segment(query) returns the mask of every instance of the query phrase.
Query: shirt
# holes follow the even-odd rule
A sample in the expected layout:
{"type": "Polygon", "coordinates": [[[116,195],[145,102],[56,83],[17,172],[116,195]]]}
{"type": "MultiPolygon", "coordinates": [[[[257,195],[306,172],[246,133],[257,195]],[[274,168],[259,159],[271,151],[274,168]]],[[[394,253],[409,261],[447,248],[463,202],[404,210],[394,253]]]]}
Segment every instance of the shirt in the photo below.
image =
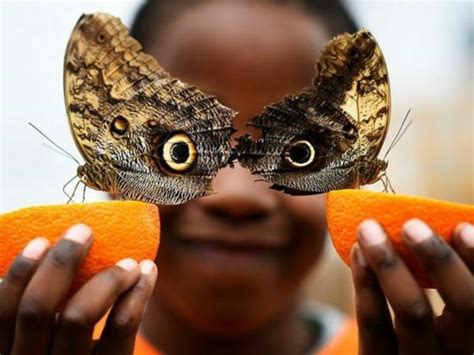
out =
{"type": "MultiPolygon", "coordinates": [[[[328,306],[312,302],[303,305],[300,310],[301,316],[306,323],[311,327],[314,333],[319,334],[307,355],[357,355],[358,351],[358,334],[356,322],[353,318],[348,318],[344,316],[339,312],[328,306]]],[[[138,334],[136,339],[134,355],[165,355],[150,344],[142,335],[138,334]]],[[[105,323],[105,317],[97,326],[94,332],[94,337],[98,338],[105,323]]]]}

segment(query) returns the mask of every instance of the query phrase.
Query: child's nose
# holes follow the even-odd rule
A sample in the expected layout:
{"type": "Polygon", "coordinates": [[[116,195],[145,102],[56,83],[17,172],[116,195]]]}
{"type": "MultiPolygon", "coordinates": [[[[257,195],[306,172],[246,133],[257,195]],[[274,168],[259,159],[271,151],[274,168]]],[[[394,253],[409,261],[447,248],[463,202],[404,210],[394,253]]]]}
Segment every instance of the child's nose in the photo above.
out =
{"type": "Polygon", "coordinates": [[[207,211],[217,217],[238,221],[263,219],[277,209],[278,205],[278,199],[275,191],[268,189],[269,184],[262,182],[254,182],[258,177],[253,175],[247,170],[236,164],[234,168],[223,168],[213,180],[213,188],[216,194],[200,199],[199,202],[207,211]]]}

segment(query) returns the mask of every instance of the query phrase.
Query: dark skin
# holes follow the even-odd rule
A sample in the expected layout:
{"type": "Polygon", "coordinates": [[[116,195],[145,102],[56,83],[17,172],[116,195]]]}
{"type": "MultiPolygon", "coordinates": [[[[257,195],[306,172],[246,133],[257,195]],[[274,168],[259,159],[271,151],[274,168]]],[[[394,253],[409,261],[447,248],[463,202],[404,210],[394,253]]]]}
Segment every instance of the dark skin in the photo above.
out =
{"type": "MultiPolygon", "coordinates": [[[[161,249],[157,260],[160,270],[159,285],[152,294],[157,270],[146,261],[138,265],[132,261],[124,262],[98,274],[75,293],[63,310],[59,308],[78,266],[89,250],[93,239],[64,239],[52,248],[41,238],[15,260],[0,286],[0,354],[89,354],[94,346],[98,354],[132,354],[133,340],[141,323],[141,333],[153,344],[169,354],[216,354],[301,354],[307,349],[314,337],[298,315],[299,289],[302,281],[319,257],[324,243],[325,225],[324,196],[291,197],[269,189],[240,167],[222,169],[212,185],[218,194],[174,207],[160,206],[163,228],[161,249]],[[92,327],[112,305],[105,332],[96,344],[91,341],[92,327]],[[148,300],[150,305],[143,319],[143,309],[148,300]]],[[[310,84],[314,62],[321,47],[329,38],[324,25],[312,16],[289,7],[268,3],[257,6],[233,2],[220,4],[212,3],[182,10],[148,50],[174,75],[218,96],[224,103],[240,112],[235,124],[241,134],[248,119],[265,105],[310,84]]],[[[428,299],[403,262],[393,251],[382,229],[365,221],[358,230],[359,240],[352,253],[352,270],[356,294],[356,306],[360,343],[360,354],[468,354],[473,350],[474,328],[474,233],[471,224],[461,224],[456,228],[451,247],[443,242],[421,222],[406,221],[405,230],[406,244],[431,273],[434,282],[446,304],[443,314],[434,320],[428,299]],[[395,328],[388,311],[386,298],[394,310],[395,328]]],[[[82,228],[82,236],[91,232],[82,228]]]]}
{"type": "Polygon", "coordinates": [[[139,264],[131,259],[120,260],[116,265],[96,275],[71,297],[61,311],[60,307],[71,285],[72,279],[91,246],[93,241],[92,231],[86,225],[75,225],[64,236],[52,249],[45,238],[38,238],[32,241],[14,261],[6,274],[0,287],[0,354],[92,354],[94,347],[99,354],[131,354],[133,350],[134,340],[144,308],[156,281],[157,269],[151,260],[143,261],[139,264]],[[103,336],[98,342],[93,343],[92,334],[94,326],[113,305],[103,336]]]}

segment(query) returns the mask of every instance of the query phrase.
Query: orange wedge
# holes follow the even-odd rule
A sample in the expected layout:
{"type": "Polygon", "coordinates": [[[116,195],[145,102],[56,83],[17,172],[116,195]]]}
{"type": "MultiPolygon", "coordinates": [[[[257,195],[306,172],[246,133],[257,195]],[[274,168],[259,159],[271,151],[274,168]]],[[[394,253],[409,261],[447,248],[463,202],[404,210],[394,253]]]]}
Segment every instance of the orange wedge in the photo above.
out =
{"type": "Polygon", "coordinates": [[[365,219],[375,219],[384,227],[396,251],[404,260],[413,273],[415,277],[423,287],[434,287],[432,282],[424,268],[405,245],[402,238],[402,225],[411,218],[418,218],[427,223],[435,232],[449,243],[452,237],[454,229],[459,223],[464,222],[474,223],[474,206],[432,199],[413,196],[379,193],[353,189],[355,190],[341,190],[329,192],[327,196],[327,218],[329,231],[334,245],[341,258],[349,265],[351,249],[357,238],[356,233],[357,226],[365,219]]]}
{"type": "Polygon", "coordinates": [[[158,250],[160,233],[160,224],[158,210],[155,205],[133,201],[113,201],[95,203],[39,206],[26,208],[0,215],[0,277],[4,275],[14,258],[19,254],[29,241],[38,236],[46,237],[53,244],[61,237],[70,226],[77,223],[84,223],[92,228],[94,239],[91,249],[80,269],[72,287],[75,290],[97,273],[124,258],[133,258],[139,261],[146,259],[154,259],[158,250]]]}

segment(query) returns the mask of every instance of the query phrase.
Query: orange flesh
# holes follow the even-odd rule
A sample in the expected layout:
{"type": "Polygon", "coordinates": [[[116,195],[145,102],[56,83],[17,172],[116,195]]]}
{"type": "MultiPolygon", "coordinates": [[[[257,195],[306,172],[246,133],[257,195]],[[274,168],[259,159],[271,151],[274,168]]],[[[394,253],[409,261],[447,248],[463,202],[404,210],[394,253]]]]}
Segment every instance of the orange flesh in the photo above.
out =
{"type": "Polygon", "coordinates": [[[396,251],[404,260],[422,287],[433,287],[433,283],[423,266],[414,257],[403,241],[401,232],[403,224],[411,218],[417,218],[422,220],[426,223],[440,236],[447,241],[451,241],[454,229],[459,223],[464,222],[474,223],[474,206],[433,199],[404,195],[397,195],[359,190],[340,190],[329,192],[327,196],[327,218],[329,231],[334,245],[341,258],[349,265],[350,261],[350,251],[357,238],[356,233],[357,227],[364,219],[375,219],[384,227],[396,251]]]}
{"type": "Polygon", "coordinates": [[[39,236],[46,237],[54,245],[70,226],[77,223],[84,223],[92,228],[94,239],[91,249],[80,269],[72,287],[73,290],[77,289],[95,274],[124,258],[133,258],[138,261],[155,258],[159,246],[160,226],[158,209],[155,205],[133,201],[113,201],[95,203],[39,206],[26,208],[0,215],[0,277],[5,274],[10,264],[31,239],[39,236]]]}

